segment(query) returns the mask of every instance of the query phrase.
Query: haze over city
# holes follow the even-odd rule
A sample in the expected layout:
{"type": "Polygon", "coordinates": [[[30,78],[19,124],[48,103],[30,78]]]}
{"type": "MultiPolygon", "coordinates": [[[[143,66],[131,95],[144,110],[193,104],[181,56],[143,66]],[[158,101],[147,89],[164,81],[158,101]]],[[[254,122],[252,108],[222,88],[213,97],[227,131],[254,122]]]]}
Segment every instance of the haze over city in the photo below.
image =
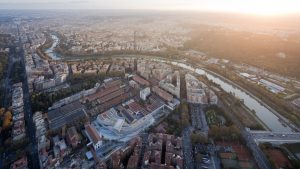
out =
{"type": "Polygon", "coordinates": [[[145,9],[152,10],[190,10],[212,12],[224,12],[245,13],[259,15],[272,15],[289,14],[300,13],[300,2],[296,0],[262,0],[217,0],[166,0],[162,1],[158,0],[147,0],[143,1],[137,0],[112,0],[108,1],[104,0],[45,0],[41,1],[33,0],[2,0],[0,3],[1,4],[0,8],[5,9],[134,9],[141,10],[145,9]]]}
{"type": "Polygon", "coordinates": [[[0,0],[0,169],[54,169],[58,168],[115,169],[217,169],[223,168],[242,169],[300,169],[300,161],[300,1],[294,0],[144,0],[0,0]]]}

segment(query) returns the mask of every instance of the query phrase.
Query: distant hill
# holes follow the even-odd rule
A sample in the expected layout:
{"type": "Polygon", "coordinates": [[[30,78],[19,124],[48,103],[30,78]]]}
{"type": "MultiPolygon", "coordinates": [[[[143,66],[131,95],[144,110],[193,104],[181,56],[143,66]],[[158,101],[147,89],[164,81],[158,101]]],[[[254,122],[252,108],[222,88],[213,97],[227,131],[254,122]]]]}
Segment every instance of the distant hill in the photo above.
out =
{"type": "Polygon", "coordinates": [[[191,34],[192,39],[185,44],[185,48],[197,50],[204,52],[211,56],[228,59],[237,62],[241,62],[267,69],[268,70],[300,79],[300,32],[290,31],[288,32],[271,29],[252,31],[244,31],[243,29],[233,28],[224,28],[224,26],[216,26],[194,25],[191,34]]]}

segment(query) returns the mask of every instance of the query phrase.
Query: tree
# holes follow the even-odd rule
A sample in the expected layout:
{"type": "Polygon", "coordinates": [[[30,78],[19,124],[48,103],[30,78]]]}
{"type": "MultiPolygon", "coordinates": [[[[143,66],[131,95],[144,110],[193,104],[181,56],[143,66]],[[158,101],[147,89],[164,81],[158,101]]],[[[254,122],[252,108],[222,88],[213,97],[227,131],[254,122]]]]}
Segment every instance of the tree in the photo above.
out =
{"type": "Polygon", "coordinates": [[[190,124],[190,117],[188,111],[189,113],[188,104],[186,103],[181,103],[181,120],[182,126],[186,127],[187,126],[190,124]]]}
{"type": "Polygon", "coordinates": [[[187,113],[183,112],[181,116],[181,120],[182,126],[186,127],[187,126],[189,125],[189,117],[187,113]]]}
{"type": "Polygon", "coordinates": [[[5,111],[5,108],[0,108],[0,116],[4,116],[3,115],[5,111]]]}
{"type": "Polygon", "coordinates": [[[9,128],[12,124],[12,113],[10,111],[6,111],[4,117],[3,126],[2,124],[3,129],[5,129],[9,128]]]}
{"type": "Polygon", "coordinates": [[[209,131],[208,135],[214,139],[218,139],[216,140],[220,139],[227,140],[236,140],[240,139],[241,133],[240,135],[240,130],[235,126],[234,125],[227,127],[218,127],[214,125],[213,125],[209,131]]]}
{"type": "Polygon", "coordinates": [[[191,138],[191,142],[194,144],[200,143],[203,144],[208,143],[208,139],[207,138],[204,134],[196,133],[192,133],[190,137],[191,138]]]}
{"type": "Polygon", "coordinates": [[[203,156],[202,154],[197,154],[196,157],[196,161],[199,162],[202,160],[203,156]]]}

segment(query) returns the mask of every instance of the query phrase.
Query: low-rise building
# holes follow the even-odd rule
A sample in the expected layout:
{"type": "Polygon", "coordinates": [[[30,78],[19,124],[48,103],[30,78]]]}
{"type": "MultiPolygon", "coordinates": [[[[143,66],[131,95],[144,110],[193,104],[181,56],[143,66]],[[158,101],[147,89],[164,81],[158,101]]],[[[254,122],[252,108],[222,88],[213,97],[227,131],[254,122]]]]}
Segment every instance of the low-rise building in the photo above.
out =
{"type": "Polygon", "coordinates": [[[145,101],[147,98],[151,93],[150,89],[148,86],[147,88],[140,90],[140,98],[145,101]]]}
{"type": "Polygon", "coordinates": [[[90,143],[88,143],[88,146],[92,145],[95,150],[99,149],[102,145],[102,137],[100,133],[98,133],[98,132],[93,125],[89,124],[87,125],[85,125],[85,130],[88,137],[90,141],[90,143]]]}
{"type": "Polygon", "coordinates": [[[173,96],[167,92],[157,86],[153,86],[155,87],[152,87],[152,92],[156,94],[165,100],[165,101],[170,102],[173,100],[173,96]]]}
{"type": "Polygon", "coordinates": [[[52,110],[47,113],[48,116],[49,128],[52,131],[56,131],[60,129],[64,126],[73,125],[71,124],[77,125],[86,121],[88,117],[88,116],[85,110],[85,106],[83,105],[78,101],[71,103],[59,108],[52,110]]]}
{"type": "Polygon", "coordinates": [[[19,159],[11,164],[10,169],[28,169],[28,165],[27,158],[28,157],[24,156],[23,157],[19,159]]]}
{"type": "Polygon", "coordinates": [[[66,139],[68,143],[68,144],[72,146],[72,148],[76,148],[81,141],[81,139],[75,127],[74,126],[72,127],[67,129],[66,138],[66,139]]]}
{"type": "Polygon", "coordinates": [[[53,150],[54,156],[55,158],[59,158],[60,160],[61,161],[62,161],[64,157],[70,153],[70,149],[67,146],[65,140],[59,137],[60,136],[57,136],[53,137],[53,150]]]}
{"type": "Polygon", "coordinates": [[[138,83],[143,86],[149,86],[150,84],[148,81],[137,75],[134,75],[132,79],[138,83]]]}

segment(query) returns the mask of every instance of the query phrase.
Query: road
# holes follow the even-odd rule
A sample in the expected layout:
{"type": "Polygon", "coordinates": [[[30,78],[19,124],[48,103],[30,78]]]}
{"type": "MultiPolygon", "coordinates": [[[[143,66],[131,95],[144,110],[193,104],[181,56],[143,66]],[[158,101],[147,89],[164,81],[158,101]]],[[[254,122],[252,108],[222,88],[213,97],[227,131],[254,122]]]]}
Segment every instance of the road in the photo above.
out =
{"type": "MultiPolygon", "coordinates": [[[[141,149],[140,154],[145,154],[147,145],[148,144],[148,140],[149,134],[147,133],[141,133],[140,136],[142,139],[142,145],[141,149]]],[[[144,156],[140,155],[139,160],[139,167],[140,165],[142,169],[145,169],[146,168],[144,164],[145,164],[143,161],[143,157],[144,156]]]]}
{"type": "MultiPolygon", "coordinates": [[[[4,92],[3,98],[6,98],[4,99],[3,99],[0,107],[3,107],[8,108],[10,105],[10,99],[7,98],[10,98],[11,90],[11,75],[13,64],[13,58],[15,54],[15,47],[11,48],[10,49],[10,50],[8,58],[8,63],[7,70],[5,76],[4,82],[2,87],[4,92]]],[[[10,152],[3,152],[5,153],[1,154],[0,163],[0,168],[4,167],[3,166],[3,162],[6,157],[7,156],[11,154],[10,152]]],[[[4,139],[2,138],[0,138],[0,142],[1,146],[4,146],[4,139]]]]}
{"type": "Polygon", "coordinates": [[[202,131],[202,132],[206,133],[207,136],[209,128],[209,127],[206,120],[205,114],[203,110],[203,105],[197,104],[188,104],[190,105],[190,109],[192,122],[193,127],[197,129],[202,131]]]}
{"type": "MultiPolygon", "coordinates": [[[[200,130],[207,135],[208,135],[209,127],[207,123],[205,113],[203,109],[204,109],[204,106],[200,104],[189,104],[190,111],[192,122],[192,126],[196,129],[200,130]]],[[[209,149],[206,153],[210,153],[211,163],[209,166],[210,169],[220,169],[220,163],[218,158],[216,154],[215,153],[214,148],[209,149]]],[[[202,164],[198,162],[197,164],[196,162],[196,168],[201,168],[202,164]]]]}
{"type": "Polygon", "coordinates": [[[266,157],[256,143],[250,132],[249,132],[245,129],[241,123],[231,112],[221,101],[218,102],[219,106],[224,109],[224,110],[229,112],[228,114],[233,123],[240,129],[242,137],[243,137],[246,142],[249,149],[250,149],[255,160],[260,169],[270,169],[272,168],[269,163],[266,157]]]}
{"type": "Polygon", "coordinates": [[[21,39],[19,30],[19,26],[18,25],[19,43],[20,50],[17,54],[18,56],[21,60],[22,74],[21,73],[23,83],[23,87],[24,111],[24,116],[26,124],[26,133],[30,143],[29,145],[28,162],[29,168],[39,169],[40,168],[37,144],[35,133],[35,124],[34,124],[32,116],[31,103],[27,78],[26,70],[25,65],[25,57],[22,42],[21,44],[21,39]]]}
{"type": "MultiPolygon", "coordinates": [[[[15,47],[11,48],[10,49],[8,60],[7,72],[6,75],[3,86],[4,90],[4,97],[2,98],[9,98],[11,91],[10,93],[11,89],[11,74],[13,66],[13,60],[14,60],[13,58],[15,54],[15,47]]],[[[9,99],[3,99],[2,106],[8,108],[9,106],[9,99]]]]}
{"type": "Polygon", "coordinates": [[[200,130],[202,127],[203,126],[201,118],[199,109],[196,108],[198,107],[194,106],[196,105],[190,104],[190,111],[192,126],[196,129],[200,130]]]}
{"type": "Polygon", "coordinates": [[[186,169],[193,169],[195,168],[194,163],[193,150],[193,149],[190,138],[191,132],[191,128],[189,127],[187,127],[183,129],[182,137],[183,141],[183,145],[184,167],[186,169]]]}
{"type": "Polygon", "coordinates": [[[217,155],[218,154],[213,153],[215,154],[211,155],[211,160],[212,162],[211,169],[221,169],[220,163],[221,164],[220,160],[217,155]]]}

